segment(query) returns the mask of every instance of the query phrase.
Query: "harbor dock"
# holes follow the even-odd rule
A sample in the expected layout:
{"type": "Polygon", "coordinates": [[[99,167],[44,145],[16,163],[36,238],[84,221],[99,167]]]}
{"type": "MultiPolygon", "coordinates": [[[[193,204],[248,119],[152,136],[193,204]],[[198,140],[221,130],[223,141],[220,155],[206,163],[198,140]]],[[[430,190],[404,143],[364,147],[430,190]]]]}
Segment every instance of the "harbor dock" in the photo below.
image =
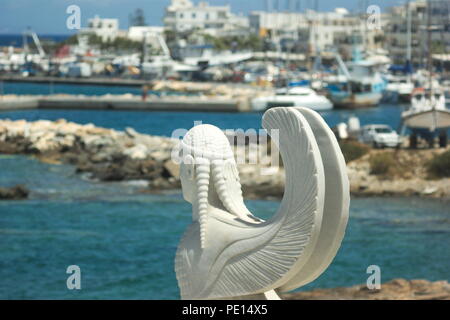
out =
{"type": "Polygon", "coordinates": [[[156,97],[151,97],[145,101],[137,97],[131,97],[124,98],[113,96],[91,97],[93,96],[51,95],[49,96],[23,97],[17,98],[0,98],[0,111],[13,110],[44,109],[58,109],[63,110],[68,109],[91,110],[128,110],[151,111],[183,111],[202,112],[206,111],[211,112],[245,112],[250,111],[250,104],[249,100],[244,98],[236,99],[225,98],[185,97],[174,96],[156,97]]]}

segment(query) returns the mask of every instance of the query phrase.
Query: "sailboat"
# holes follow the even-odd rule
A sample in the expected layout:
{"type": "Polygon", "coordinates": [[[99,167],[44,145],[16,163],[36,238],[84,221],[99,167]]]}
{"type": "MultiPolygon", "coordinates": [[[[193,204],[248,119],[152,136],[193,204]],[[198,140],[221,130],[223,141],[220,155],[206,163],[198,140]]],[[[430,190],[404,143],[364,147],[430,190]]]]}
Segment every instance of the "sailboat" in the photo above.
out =
{"type": "Polygon", "coordinates": [[[429,1],[427,5],[428,17],[428,72],[429,78],[427,87],[415,89],[412,96],[410,108],[402,113],[402,127],[411,130],[410,141],[410,147],[416,148],[418,143],[418,138],[421,137],[428,141],[430,147],[434,147],[434,140],[437,135],[439,138],[439,147],[447,147],[447,132],[450,127],[450,110],[446,108],[446,101],[444,93],[436,84],[432,77],[431,42],[431,37],[430,33],[431,27],[431,2],[429,1]]]}

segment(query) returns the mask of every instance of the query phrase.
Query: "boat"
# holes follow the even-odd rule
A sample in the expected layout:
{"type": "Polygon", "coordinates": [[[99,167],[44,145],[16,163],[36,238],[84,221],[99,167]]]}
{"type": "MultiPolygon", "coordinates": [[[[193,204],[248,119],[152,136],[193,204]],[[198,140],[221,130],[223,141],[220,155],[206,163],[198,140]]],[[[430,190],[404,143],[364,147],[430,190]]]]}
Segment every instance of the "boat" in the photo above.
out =
{"type": "Polygon", "coordinates": [[[444,148],[447,144],[447,131],[450,127],[450,109],[446,109],[446,102],[444,93],[438,89],[429,89],[420,88],[415,89],[411,100],[411,107],[402,113],[402,125],[411,131],[410,140],[410,144],[413,148],[417,146],[418,137],[422,137],[428,141],[431,147],[434,142],[435,136],[439,136],[439,145],[444,148]]]}
{"type": "Polygon", "coordinates": [[[411,100],[412,93],[414,89],[414,83],[410,79],[410,77],[406,76],[396,76],[390,75],[388,78],[388,83],[386,87],[386,94],[391,97],[395,100],[402,102],[410,102],[411,100]]]}
{"type": "Polygon", "coordinates": [[[416,88],[413,92],[411,100],[411,107],[402,113],[401,120],[402,131],[409,128],[410,133],[410,148],[417,148],[419,137],[425,139],[428,143],[430,147],[434,146],[435,137],[439,136],[439,147],[447,147],[447,132],[450,127],[450,109],[446,109],[446,98],[443,91],[433,78],[431,54],[431,12],[431,4],[429,1],[427,5],[428,23],[427,29],[428,39],[428,81],[426,87],[416,88]]]}
{"type": "Polygon", "coordinates": [[[251,104],[254,111],[264,111],[270,108],[275,107],[306,107],[316,111],[329,110],[333,108],[333,104],[324,96],[318,94],[313,89],[306,87],[289,87],[287,88],[283,88],[276,90],[275,95],[272,96],[260,97],[253,99],[251,104]]]}
{"type": "Polygon", "coordinates": [[[345,64],[342,60],[339,54],[336,54],[336,58],[338,62],[340,69],[344,76],[344,79],[338,78],[340,81],[327,83],[326,87],[328,92],[328,96],[335,108],[350,109],[355,109],[359,108],[377,106],[380,102],[383,96],[383,91],[385,90],[386,84],[380,74],[375,67],[375,63],[367,60],[361,60],[352,62],[345,64]]]}

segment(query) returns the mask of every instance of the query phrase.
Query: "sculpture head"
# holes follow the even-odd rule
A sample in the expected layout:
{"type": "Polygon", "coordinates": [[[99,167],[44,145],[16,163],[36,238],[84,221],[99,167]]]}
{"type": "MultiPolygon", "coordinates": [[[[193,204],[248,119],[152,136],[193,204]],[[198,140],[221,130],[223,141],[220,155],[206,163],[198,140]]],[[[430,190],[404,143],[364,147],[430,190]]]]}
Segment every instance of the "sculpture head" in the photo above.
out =
{"type": "Polygon", "coordinates": [[[215,126],[209,125],[198,125],[189,130],[181,142],[181,155],[180,176],[184,198],[193,205],[193,220],[199,222],[200,226],[200,232],[201,248],[205,248],[206,231],[206,225],[208,217],[208,210],[213,200],[218,200],[218,207],[237,217],[242,217],[247,216],[249,212],[244,205],[237,167],[231,147],[227,138],[223,132],[215,126]]]}

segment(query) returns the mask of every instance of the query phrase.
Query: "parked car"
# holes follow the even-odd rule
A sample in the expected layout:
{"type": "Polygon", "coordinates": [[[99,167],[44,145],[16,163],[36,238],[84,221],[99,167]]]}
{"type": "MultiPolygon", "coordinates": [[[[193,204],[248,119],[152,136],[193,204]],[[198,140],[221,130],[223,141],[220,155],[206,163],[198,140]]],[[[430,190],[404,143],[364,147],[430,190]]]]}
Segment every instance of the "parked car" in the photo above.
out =
{"type": "Polygon", "coordinates": [[[395,130],[393,130],[390,126],[386,125],[374,124],[376,125],[367,125],[362,128],[360,138],[361,142],[371,145],[376,148],[387,147],[399,147],[401,143],[400,137],[395,130]]]}

